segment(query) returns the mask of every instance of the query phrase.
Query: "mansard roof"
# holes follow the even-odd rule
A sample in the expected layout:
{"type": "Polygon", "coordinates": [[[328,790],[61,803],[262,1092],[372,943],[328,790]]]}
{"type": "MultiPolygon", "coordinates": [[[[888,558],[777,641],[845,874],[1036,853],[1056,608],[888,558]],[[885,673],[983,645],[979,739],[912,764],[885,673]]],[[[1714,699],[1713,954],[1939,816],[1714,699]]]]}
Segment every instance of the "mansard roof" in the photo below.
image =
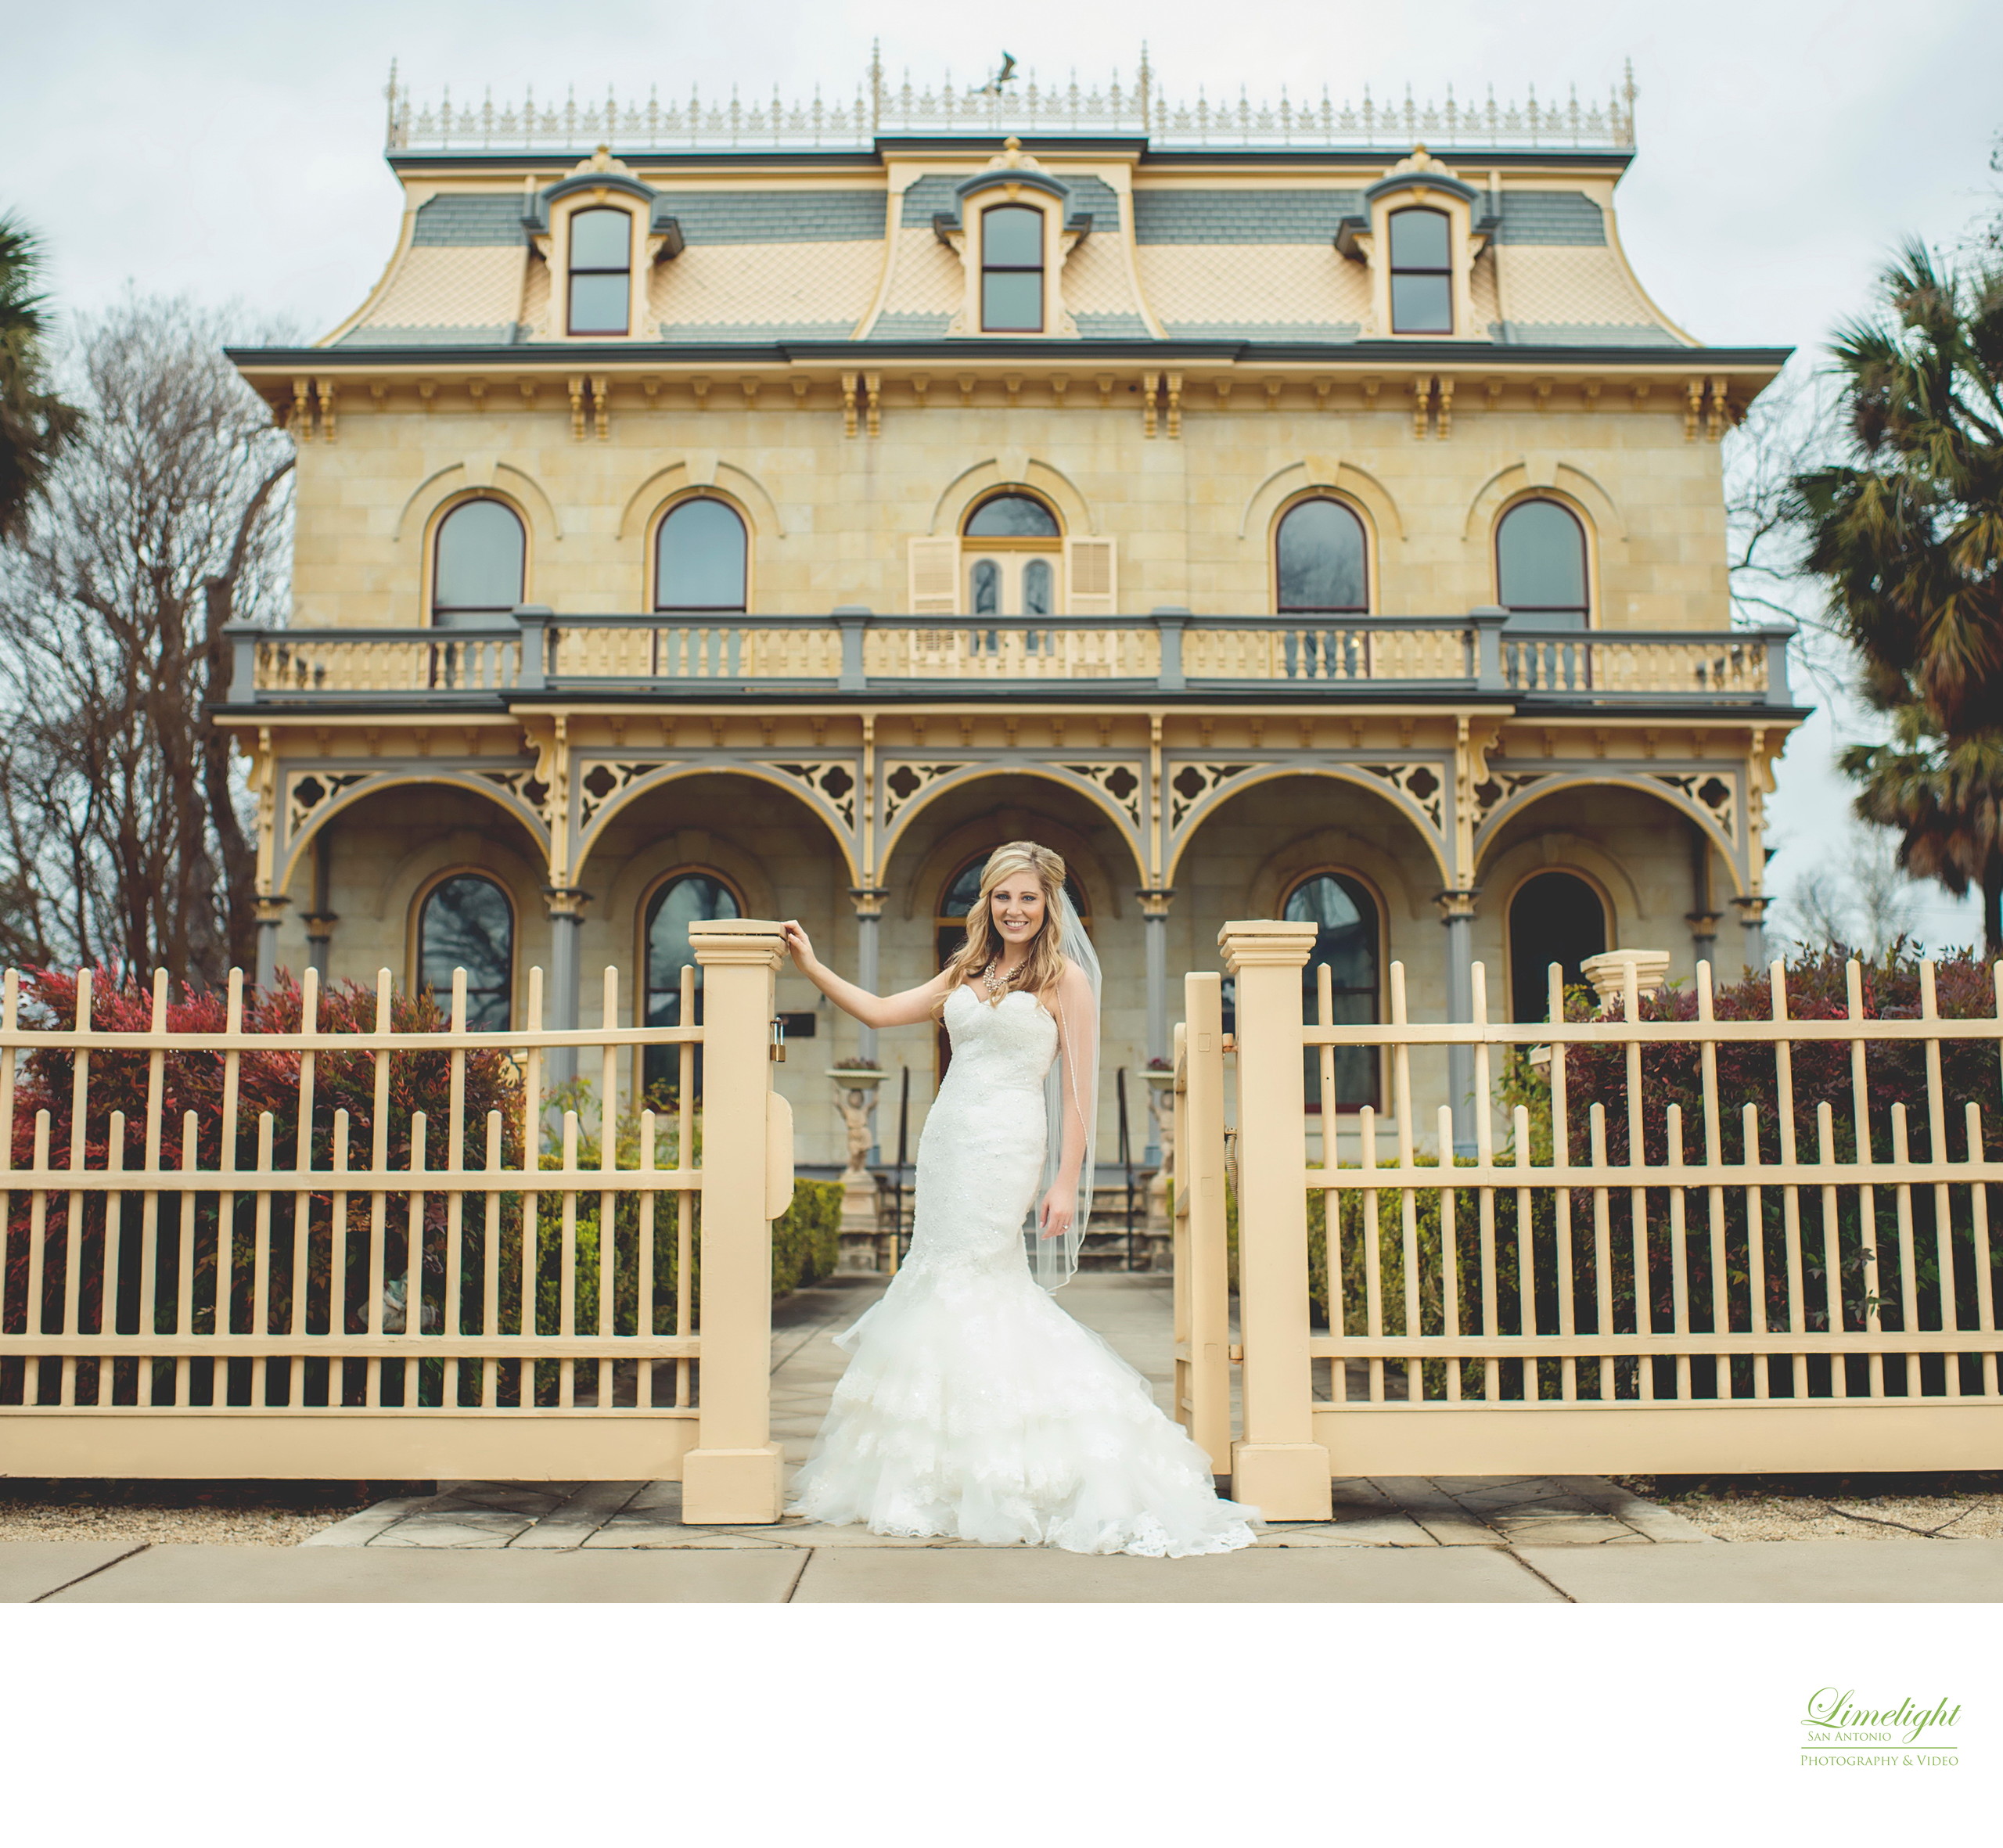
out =
{"type": "Polygon", "coordinates": [[[668,242],[643,293],[647,312],[620,355],[840,345],[852,351],[969,352],[984,343],[948,335],[965,289],[962,257],[944,239],[958,229],[958,198],[990,168],[1012,124],[1037,188],[1060,197],[1067,229],[1086,231],[1063,266],[1066,328],[1013,345],[1100,350],[1141,343],[1160,354],[1196,344],[1361,357],[1368,347],[1410,354],[1415,343],[1373,333],[1370,272],[1343,228],[1416,162],[1441,194],[1471,201],[1482,249],[1473,279],[1474,322],[1451,355],[1687,353],[1698,344],[1650,300],[1620,251],[1612,195],[1633,153],[1632,84],[1602,107],[1532,103],[1521,108],[1314,104],[1171,106],[1144,65],[1137,86],[1091,92],[894,90],[878,66],[852,105],[627,106],[419,110],[392,83],[388,155],[407,192],[404,232],[385,275],[367,302],[320,343],[335,349],[508,352],[511,363],[581,348],[552,313],[552,279],[536,243],[552,203],[594,180],[648,202],[649,225],[668,242]],[[602,137],[607,151],[573,166],[581,137],[602,137]]]}

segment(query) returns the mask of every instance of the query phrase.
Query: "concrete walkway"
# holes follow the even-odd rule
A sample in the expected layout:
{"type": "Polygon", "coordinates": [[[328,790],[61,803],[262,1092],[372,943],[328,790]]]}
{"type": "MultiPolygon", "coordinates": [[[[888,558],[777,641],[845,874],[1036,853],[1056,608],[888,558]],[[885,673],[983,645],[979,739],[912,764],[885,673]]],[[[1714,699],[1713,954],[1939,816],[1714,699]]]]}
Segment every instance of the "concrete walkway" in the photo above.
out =
{"type": "MultiPolygon", "coordinates": [[[[1594,1477],[1340,1479],[1331,1522],[1271,1524],[1255,1548],[1213,1558],[1166,1561],[886,1537],[797,1520],[736,1529],[684,1526],[676,1483],[445,1483],[434,1495],[379,1503],[293,1548],[60,1542],[0,1544],[0,1602],[2003,1602],[2003,1541],[1829,1541],[1724,1546],[1681,1516],[1594,1477]]],[[[804,1461],[847,1357],[832,1340],[882,1293],[881,1279],[840,1278],[775,1306],[772,1426],[791,1467],[804,1461]]],[[[1172,1371],[1168,1278],[1084,1274],[1059,1299],[1151,1379],[1166,1410],[1172,1371]]]]}

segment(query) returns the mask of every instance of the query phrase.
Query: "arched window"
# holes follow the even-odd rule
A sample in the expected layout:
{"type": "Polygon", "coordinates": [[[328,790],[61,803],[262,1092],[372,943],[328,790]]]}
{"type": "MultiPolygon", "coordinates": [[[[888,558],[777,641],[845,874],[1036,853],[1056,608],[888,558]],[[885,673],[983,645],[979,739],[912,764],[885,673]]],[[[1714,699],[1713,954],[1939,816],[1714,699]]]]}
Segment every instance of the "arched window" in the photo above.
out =
{"type": "Polygon", "coordinates": [[[432,620],[440,626],[483,627],[512,618],[512,612],[524,599],[526,537],[521,520],[511,508],[497,499],[482,498],[464,501],[451,509],[440,523],[434,538],[432,620]]]}
{"type": "Polygon", "coordinates": [[[742,520],[728,504],[714,498],[699,497],[680,502],[662,519],[655,539],[654,609],[663,612],[743,612],[746,607],[746,532],[742,520]]]}
{"type": "Polygon", "coordinates": [[[976,539],[1060,540],[1060,530],[1054,514],[1046,503],[1030,494],[1016,491],[994,494],[980,502],[973,511],[963,527],[966,538],[976,539]]]}
{"type": "Polygon", "coordinates": [[[1511,624],[1530,629],[1584,629],[1590,617],[1585,534],[1580,521],[1568,508],[1551,499],[1532,498],[1516,503],[1505,512],[1496,530],[1498,601],[1510,612],[1511,624]]]}
{"type": "Polygon", "coordinates": [[[1016,204],[990,207],[982,214],[981,323],[984,331],[1041,332],[1044,324],[1044,214],[1036,209],[1016,204]]]}
{"type": "Polygon", "coordinates": [[[968,574],[969,609],[974,616],[1050,616],[1055,613],[1059,564],[1063,544],[1062,531],[1053,511],[1039,498],[1017,490],[994,494],[975,506],[963,524],[962,561],[968,574]]]}
{"type": "MultiPolygon", "coordinates": [[[[1372,894],[1360,881],[1340,872],[1322,871],[1296,883],[1285,902],[1282,915],[1288,921],[1313,922],[1318,927],[1315,944],[1303,973],[1304,1021],[1312,1023],[1318,1019],[1318,969],[1326,966],[1330,973],[1333,1023],[1343,1026],[1375,1024],[1379,1018],[1380,937],[1379,908],[1372,894]]],[[[1335,1080],[1337,1110],[1348,1111],[1379,1102],[1379,1059],[1374,1052],[1365,1047],[1343,1047],[1335,1050],[1335,1080]]],[[[1306,1055],[1307,1093],[1311,1109],[1318,1107],[1320,1049],[1310,1048],[1306,1055]]]]}
{"type": "Polygon", "coordinates": [[[449,1007],[455,969],[465,968],[467,979],[467,1025],[473,1031],[504,1031],[511,1025],[514,920],[512,905],[502,887],[489,877],[472,872],[448,875],[433,887],[423,901],[419,922],[418,986],[431,989],[444,1006],[449,1007]]]}
{"type": "Polygon", "coordinates": [[[632,215],[612,207],[595,207],[575,212],[570,220],[568,331],[572,334],[626,334],[629,329],[632,215]]]}
{"type": "Polygon", "coordinates": [[[1548,968],[1553,961],[1561,964],[1566,987],[1583,982],[1580,963],[1606,949],[1606,912],[1597,890],[1576,874],[1554,870],[1536,874],[1519,887],[1511,901],[1508,919],[1513,1019],[1519,1022],[1538,1022],[1548,1019],[1548,968]]]}
{"type": "Polygon", "coordinates": [[[1365,538],[1361,522],[1350,509],[1332,498],[1317,498],[1299,502],[1282,516],[1275,536],[1275,574],[1280,613],[1365,613],[1368,609],[1365,538]]]}
{"type": "MultiPolygon", "coordinates": [[[[645,1023],[652,1027],[681,1026],[681,992],[682,970],[694,966],[696,992],[702,987],[702,970],[695,962],[688,928],[692,922],[739,918],[743,914],[738,894],[717,875],[702,870],[678,873],[663,882],[650,897],[645,915],[645,1023]]],[[[671,1045],[647,1048],[642,1076],[643,1090],[674,1089],[679,1083],[679,1048],[671,1045]]],[[[699,1082],[700,1051],[697,1050],[697,1076],[699,1082]]]]}
{"type": "Polygon", "coordinates": [[[1411,208],[1391,213],[1389,221],[1390,305],[1393,333],[1452,333],[1452,275],[1450,256],[1450,221],[1447,214],[1431,208],[1411,208]]]}

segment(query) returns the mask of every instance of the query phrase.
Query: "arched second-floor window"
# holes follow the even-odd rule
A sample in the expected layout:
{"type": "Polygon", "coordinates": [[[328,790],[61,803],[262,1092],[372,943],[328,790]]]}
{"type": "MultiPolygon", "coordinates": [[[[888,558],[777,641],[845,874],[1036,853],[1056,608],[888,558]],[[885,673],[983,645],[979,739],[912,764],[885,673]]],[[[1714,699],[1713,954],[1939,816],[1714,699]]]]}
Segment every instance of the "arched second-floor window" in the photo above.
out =
{"type": "MultiPolygon", "coordinates": [[[[645,1018],[649,1027],[685,1025],[680,1007],[683,970],[693,969],[695,991],[699,995],[703,972],[695,959],[689,932],[691,923],[739,918],[743,912],[739,895],[719,875],[700,869],[678,872],[663,881],[649,897],[644,915],[645,1018]]],[[[679,1083],[679,1048],[671,1045],[647,1048],[642,1075],[643,1090],[677,1089],[679,1083]]],[[[700,1053],[696,1054],[699,1083],[700,1053]]]]}
{"type": "Polygon", "coordinates": [[[1283,515],[1276,530],[1275,569],[1278,609],[1281,613],[1365,613],[1368,609],[1367,545],[1362,523],[1348,506],[1332,498],[1320,497],[1300,501],[1283,515]]]}
{"type": "Polygon", "coordinates": [[[1057,566],[1063,548],[1063,532],[1052,509],[1030,493],[1004,491],[978,503],[964,522],[962,554],[968,574],[968,607],[974,616],[1017,615],[1036,617],[1055,615],[1057,597],[1057,566]]]}
{"type": "MultiPolygon", "coordinates": [[[[1379,1017],[1380,911],[1374,895],[1360,880],[1337,871],[1314,873],[1296,884],[1285,901],[1282,915],[1289,921],[1312,922],[1318,927],[1315,942],[1303,973],[1304,1021],[1318,1021],[1318,969],[1326,967],[1330,976],[1333,1025],[1375,1025],[1379,1017]]],[[[1336,1108],[1342,1112],[1379,1104],[1379,1057],[1371,1048],[1350,1046],[1335,1049],[1336,1108]]],[[[1311,1110],[1320,1106],[1320,1049],[1310,1047],[1306,1053],[1306,1092],[1311,1110]]]]}
{"type": "Polygon", "coordinates": [[[1548,1019],[1548,967],[1553,962],[1560,964],[1566,987],[1583,982],[1582,962],[1607,949],[1607,912],[1597,890],[1576,874],[1555,869],[1535,874],[1519,886],[1511,901],[1508,917],[1512,1016],[1517,1022],[1541,1022],[1548,1019]]]}
{"type": "Polygon", "coordinates": [[[466,971],[468,1028],[477,1031],[504,1031],[511,1026],[514,942],[514,909],[498,883],[481,874],[451,874],[435,884],[422,901],[418,923],[418,987],[433,990],[441,1005],[449,1008],[456,969],[466,971]]]}
{"type": "Polygon", "coordinates": [[[1496,535],[1498,602],[1510,613],[1511,625],[1533,630],[1583,629],[1588,626],[1590,614],[1586,538],[1582,524],[1570,509],[1554,499],[1536,498],[1519,502],[1503,514],[1496,535]]]}
{"type": "Polygon", "coordinates": [[[743,612],[746,609],[747,535],[743,520],[727,502],[714,498],[698,497],[678,502],[661,520],[655,538],[654,608],[661,612],[743,612]]]}
{"type": "Polygon", "coordinates": [[[1394,333],[1451,333],[1454,330],[1450,233],[1451,223],[1446,213],[1429,207],[1413,207],[1393,212],[1389,218],[1389,271],[1392,329],[1394,333]]]}
{"type": "Polygon", "coordinates": [[[434,535],[431,611],[433,624],[449,627],[486,627],[509,619],[524,599],[526,535],[521,520],[512,508],[496,498],[479,498],[461,502],[444,516],[434,535]]]}
{"type": "Polygon", "coordinates": [[[1034,207],[1017,205],[991,207],[983,213],[981,228],[981,324],[984,331],[1041,332],[1044,325],[1044,214],[1034,207]]]}
{"type": "Polygon", "coordinates": [[[593,207],[574,212],[569,222],[568,332],[572,334],[625,335],[630,325],[632,217],[628,212],[611,207],[593,207]]]}

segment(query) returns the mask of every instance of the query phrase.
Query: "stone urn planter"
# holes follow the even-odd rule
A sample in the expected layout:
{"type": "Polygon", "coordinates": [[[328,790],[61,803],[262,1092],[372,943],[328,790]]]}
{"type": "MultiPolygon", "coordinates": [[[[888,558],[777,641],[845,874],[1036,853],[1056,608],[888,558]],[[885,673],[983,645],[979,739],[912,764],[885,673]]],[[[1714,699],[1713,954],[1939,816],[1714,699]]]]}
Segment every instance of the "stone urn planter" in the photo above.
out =
{"type": "Polygon", "coordinates": [[[1634,971],[1638,994],[1643,998],[1658,993],[1665,983],[1670,958],[1669,951],[1649,949],[1616,948],[1583,960],[1580,969],[1597,994],[1602,1013],[1621,1001],[1624,994],[1627,969],[1631,965],[1634,971]]]}
{"type": "Polygon", "coordinates": [[[1160,1163],[1149,1179],[1146,1190],[1147,1233],[1150,1246],[1150,1264],[1156,1268],[1167,1267],[1173,1231],[1169,1210],[1168,1188],[1174,1154],[1174,1073],[1172,1069],[1149,1068],[1142,1073],[1148,1087],[1148,1105],[1155,1127],[1155,1139],[1160,1150],[1160,1163]]]}
{"type": "Polygon", "coordinates": [[[844,1124],[847,1163],[840,1178],[844,1192],[840,1228],[840,1254],[838,1267],[843,1271],[875,1271],[879,1267],[877,1249],[879,1217],[877,1183],[865,1163],[875,1139],[873,1122],[878,1091],[885,1074],[874,1066],[840,1066],[829,1069],[829,1076],[836,1088],[836,1108],[844,1124]]]}

